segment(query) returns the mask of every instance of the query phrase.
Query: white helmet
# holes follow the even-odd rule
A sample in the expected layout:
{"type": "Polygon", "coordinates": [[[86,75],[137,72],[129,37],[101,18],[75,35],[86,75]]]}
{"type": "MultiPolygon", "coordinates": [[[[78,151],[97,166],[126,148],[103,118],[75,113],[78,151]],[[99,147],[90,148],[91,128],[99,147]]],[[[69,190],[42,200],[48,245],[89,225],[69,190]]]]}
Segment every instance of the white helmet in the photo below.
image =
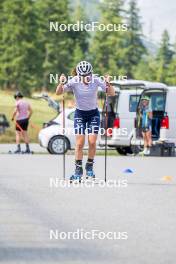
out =
{"type": "Polygon", "coordinates": [[[77,74],[81,76],[85,76],[91,74],[93,70],[92,66],[89,62],[85,61],[81,61],[76,67],[76,70],[77,74]]]}

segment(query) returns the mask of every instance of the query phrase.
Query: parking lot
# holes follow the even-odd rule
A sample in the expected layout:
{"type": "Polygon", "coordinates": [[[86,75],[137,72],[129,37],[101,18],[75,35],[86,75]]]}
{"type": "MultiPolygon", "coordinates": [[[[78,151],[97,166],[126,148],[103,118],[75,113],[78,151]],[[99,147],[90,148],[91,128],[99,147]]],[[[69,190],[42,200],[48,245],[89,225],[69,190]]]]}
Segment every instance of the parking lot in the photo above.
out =
{"type": "MultiPolygon", "coordinates": [[[[175,205],[176,191],[175,158],[155,158],[121,157],[114,156],[108,157],[108,180],[126,181],[127,186],[112,187],[96,184],[92,187],[88,187],[84,184],[79,186],[51,187],[50,183],[51,179],[62,178],[62,156],[42,155],[0,155],[0,184],[1,188],[0,197],[0,209],[1,213],[0,222],[0,263],[38,263],[77,263],[110,263],[139,264],[143,263],[157,264],[174,264],[176,256],[175,250],[176,236],[176,227],[175,223],[176,215],[175,205]],[[83,232],[97,230],[105,232],[127,233],[127,239],[75,239],[51,239],[50,234],[51,230],[68,233],[79,229],[83,232]]],[[[96,175],[100,180],[104,178],[104,157],[99,155],[96,159],[95,167],[96,175]]],[[[74,167],[74,156],[70,155],[66,157],[66,176],[69,177],[74,167]]]]}

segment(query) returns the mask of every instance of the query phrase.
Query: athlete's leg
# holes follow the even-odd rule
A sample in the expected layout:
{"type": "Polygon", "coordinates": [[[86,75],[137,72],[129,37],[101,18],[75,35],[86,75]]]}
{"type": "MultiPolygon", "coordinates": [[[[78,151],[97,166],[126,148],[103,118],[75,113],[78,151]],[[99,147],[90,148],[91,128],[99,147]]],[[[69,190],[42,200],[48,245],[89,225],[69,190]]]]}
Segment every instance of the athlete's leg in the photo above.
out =
{"type": "Polygon", "coordinates": [[[144,149],[147,148],[148,143],[147,139],[146,132],[142,132],[144,143],[144,149]]]}
{"type": "Polygon", "coordinates": [[[83,158],[83,149],[85,141],[85,135],[77,134],[76,136],[76,140],[75,155],[75,160],[82,160],[83,158]]]}
{"type": "Polygon", "coordinates": [[[85,167],[86,169],[86,174],[87,178],[92,177],[94,178],[95,176],[95,172],[94,174],[93,167],[94,159],[96,152],[96,143],[98,135],[98,133],[100,125],[100,115],[97,108],[97,110],[94,115],[88,118],[87,126],[88,134],[88,142],[89,146],[88,155],[88,159],[85,167]]]}
{"type": "Polygon", "coordinates": [[[92,159],[93,160],[95,156],[96,152],[96,148],[97,134],[89,134],[88,137],[89,150],[88,151],[88,159],[92,159]]]}
{"type": "Polygon", "coordinates": [[[15,152],[16,153],[20,153],[21,151],[20,138],[21,140],[21,131],[16,129],[16,142],[17,148],[15,152]]]}
{"type": "Polygon", "coordinates": [[[23,131],[22,134],[24,141],[26,144],[29,144],[29,137],[27,131],[23,131]]]}
{"type": "Polygon", "coordinates": [[[150,147],[152,146],[152,134],[150,130],[146,133],[147,146],[150,147]]]}
{"type": "Polygon", "coordinates": [[[22,131],[17,131],[16,129],[16,144],[19,145],[20,144],[21,132],[22,131]]]}

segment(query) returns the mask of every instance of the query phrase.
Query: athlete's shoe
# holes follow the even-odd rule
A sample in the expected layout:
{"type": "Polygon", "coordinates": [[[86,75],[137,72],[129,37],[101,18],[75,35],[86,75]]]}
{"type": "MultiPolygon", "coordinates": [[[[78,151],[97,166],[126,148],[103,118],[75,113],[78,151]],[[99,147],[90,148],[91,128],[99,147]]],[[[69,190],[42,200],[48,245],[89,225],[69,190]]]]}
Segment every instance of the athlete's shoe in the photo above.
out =
{"type": "Polygon", "coordinates": [[[87,162],[85,167],[86,171],[86,179],[95,179],[95,174],[93,170],[93,162],[87,162]]]}
{"type": "Polygon", "coordinates": [[[147,155],[147,148],[144,148],[144,150],[140,152],[139,151],[139,155],[147,155]]]}
{"type": "Polygon", "coordinates": [[[150,149],[146,148],[141,152],[138,154],[148,156],[150,155],[150,149]]]}
{"type": "Polygon", "coordinates": [[[150,155],[150,148],[148,148],[145,155],[150,155]]]}
{"type": "Polygon", "coordinates": [[[83,173],[83,169],[82,166],[78,165],[76,165],[75,172],[70,178],[70,182],[72,183],[74,181],[81,182],[82,180],[83,173]]]}
{"type": "Polygon", "coordinates": [[[21,154],[22,153],[20,149],[17,149],[17,150],[12,153],[14,154],[21,154]]]}
{"type": "Polygon", "coordinates": [[[28,149],[24,151],[23,150],[22,154],[32,154],[32,152],[28,149]]]}

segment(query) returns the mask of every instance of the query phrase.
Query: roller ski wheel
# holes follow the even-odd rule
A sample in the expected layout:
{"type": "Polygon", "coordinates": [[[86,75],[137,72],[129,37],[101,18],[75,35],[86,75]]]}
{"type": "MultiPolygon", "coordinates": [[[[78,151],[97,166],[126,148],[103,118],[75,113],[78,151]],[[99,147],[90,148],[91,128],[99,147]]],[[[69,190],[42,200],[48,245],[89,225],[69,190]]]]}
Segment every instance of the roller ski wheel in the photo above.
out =
{"type": "Polygon", "coordinates": [[[81,183],[83,179],[82,180],[82,176],[78,175],[72,175],[70,178],[70,183],[74,183],[73,182],[77,183],[81,183]]]}

